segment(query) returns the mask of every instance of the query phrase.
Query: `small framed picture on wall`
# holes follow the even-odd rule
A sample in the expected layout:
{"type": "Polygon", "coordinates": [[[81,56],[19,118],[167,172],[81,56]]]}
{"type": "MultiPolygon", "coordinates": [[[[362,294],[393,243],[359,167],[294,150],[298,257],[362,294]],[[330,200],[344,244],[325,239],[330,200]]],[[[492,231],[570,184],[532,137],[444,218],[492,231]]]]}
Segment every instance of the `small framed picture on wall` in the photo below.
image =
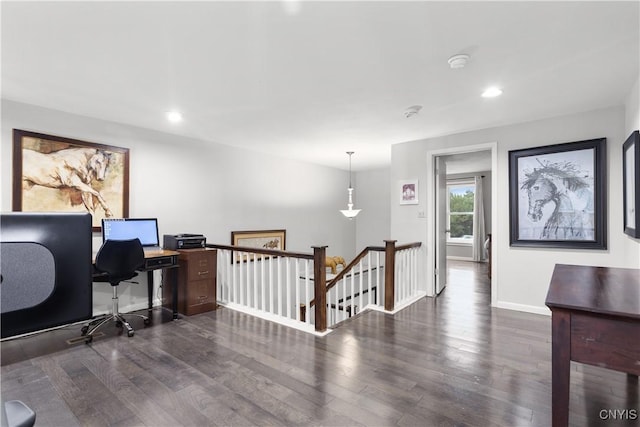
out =
{"type": "Polygon", "coordinates": [[[401,205],[413,205],[418,204],[418,180],[401,180],[398,185],[400,202],[401,205]]]}

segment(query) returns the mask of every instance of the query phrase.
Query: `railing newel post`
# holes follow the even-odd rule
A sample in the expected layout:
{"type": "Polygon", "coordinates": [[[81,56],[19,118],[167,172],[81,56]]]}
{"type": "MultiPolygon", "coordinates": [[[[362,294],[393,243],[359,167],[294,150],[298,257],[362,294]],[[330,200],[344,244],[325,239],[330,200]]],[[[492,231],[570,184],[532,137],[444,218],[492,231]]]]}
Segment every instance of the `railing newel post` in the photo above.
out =
{"type": "Polygon", "coordinates": [[[384,307],[386,311],[394,311],[395,293],[395,253],[396,251],[395,246],[396,240],[385,240],[385,298],[384,307]]]}
{"type": "Polygon", "coordinates": [[[314,289],[315,311],[315,330],[318,332],[324,332],[327,328],[327,316],[326,297],[327,293],[326,286],[326,250],[327,246],[313,246],[314,254],[314,289]]]}

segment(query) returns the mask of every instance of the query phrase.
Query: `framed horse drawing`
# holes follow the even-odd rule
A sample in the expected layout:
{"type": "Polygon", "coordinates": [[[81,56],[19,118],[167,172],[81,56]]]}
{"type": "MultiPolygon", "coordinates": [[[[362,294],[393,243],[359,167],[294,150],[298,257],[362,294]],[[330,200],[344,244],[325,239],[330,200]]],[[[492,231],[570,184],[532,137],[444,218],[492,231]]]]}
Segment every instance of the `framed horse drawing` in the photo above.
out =
{"type": "Polygon", "coordinates": [[[129,149],[14,129],[13,134],[13,211],[50,212],[89,212],[92,216],[92,227],[94,231],[100,231],[101,218],[128,218],[129,196],[129,149]]]}
{"type": "Polygon", "coordinates": [[[606,138],[589,140],[509,151],[510,218],[510,246],[587,249],[607,249],[606,220],[606,138]]]}

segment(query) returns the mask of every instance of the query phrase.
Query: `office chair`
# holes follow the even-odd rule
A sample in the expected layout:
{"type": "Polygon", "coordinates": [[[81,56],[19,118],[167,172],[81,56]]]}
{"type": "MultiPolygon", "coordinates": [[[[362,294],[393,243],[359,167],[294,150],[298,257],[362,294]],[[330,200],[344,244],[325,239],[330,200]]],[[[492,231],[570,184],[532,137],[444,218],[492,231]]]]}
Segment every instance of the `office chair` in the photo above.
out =
{"type": "Polygon", "coordinates": [[[20,400],[13,400],[9,401],[3,401],[1,410],[2,412],[2,421],[0,425],[10,427],[31,427],[35,424],[36,414],[32,409],[20,400]]]}
{"type": "MultiPolygon", "coordinates": [[[[134,336],[134,330],[126,320],[119,312],[118,307],[118,298],[117,287],[122,282],[128,280],[138,275],[136,271],[144,265],[144,251],[140,240],[136,238],[128,240],[106,240],[96,255],[95,266],[98,273],[102,273],[93,281],[101,281],[108,282],[112,285],[113,294],[112,301],[113,305],[112,312],[104,317],[93,321],[83,327],[81,331],[83,336],[86,336],[86,343],[90,343],[93,338],[93,334],[103,325],[112,320],[116,322],[116,326],[126,328],[128,337],[134,336]]],[[[137,316],[144,319],[144,324],[147,325],[151,322],[147,316],[136,314],[128,314],[128,316],[137,316]]]]}

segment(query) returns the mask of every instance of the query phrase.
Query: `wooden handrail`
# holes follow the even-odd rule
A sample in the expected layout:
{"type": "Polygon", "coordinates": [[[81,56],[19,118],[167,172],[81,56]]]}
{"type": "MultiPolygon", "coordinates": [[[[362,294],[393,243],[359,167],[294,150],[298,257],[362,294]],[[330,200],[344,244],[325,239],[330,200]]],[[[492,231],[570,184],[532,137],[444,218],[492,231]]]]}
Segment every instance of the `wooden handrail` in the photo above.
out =
{"type": "Polygon", "coordinates": [[[421,242],[413,242],[415,243],[403,244],[405,245],[396,246],[395,250],[396,252],[413,248],[421,247],[421,242]]]}
{"type": "MultiPolygon", "coordinates": [[[[327,327],[326,305],[327,301],[327,292],[334,287],[350,272],[354,269],[369,252],[385,252],[385,271],[384,280],[385,298],[384,305],[386,311],[393,311],[395,292],[394,284],[395,256],[397,252],[422,246],[420,242],[411,243],[395,246],[396,240],[385,240],[385,246],[369,246],[364,249],[331,280],[326,281],[326,246],[313,247],[315,253],[311,254],[270,249],[217,244],[207,244],[205,247],[239,252],[254,253],[279,257],[284,257],[313,260],[314,286],[314,297],[309,303],[309,309],[315,306],[315,327],[316,331],[324,332],[327,327]]],[[[304,304],[300,304],[300,312],[303,322],[306,318],[307,308],[304,304]]]]}
{"type": "Polygon", "coordinates": [[[370,246],[361,251],[355,258],[337,274],[334,278],[327,282],[327,291],[334,287],[346,274],[358,264],[360,260],[366,256],[369,251],[375,251],[384,252],[385,248],[376,246],[370,246]]]}
{"type": "Polygon", "coordinates": [[[288,257],[312,260],[314,259],[314,255],[312,254],[293,252],[280,250],[257,248],[253,247],[246,247],[229,245],[213,244],[206,244],[206,247],[212,248],[229,250],[239,252],[243,252],[256,253],[275,256],[288,257]]]}
{"type": "MultiPolygon", "coordinates": [[[[332,279],[326,283],[326,288],[327,292],[337,284],[349,271],[354,268],[364,256],[366,256],[369,251],[379,251],[384,252],[385,248],[376,246],[367,247],[362,251],[340,272],[332,279]]],[[[312,307],[317,303],[315,298],[310,301],[309,306],[312,307]]],[[[301,306],[301,310],[303,310],[304,306],[301,306]]],[[[300,312],[303,313],[303,311],[300,312]]]]}
{"type": "MultiPolygon", "coordinates": [[[[370,251],[386,252],[387,248],[383,246],[368,246],[363,250],[341,271],[332,279],[326,283],[326,288],[327,292],[332,288],[350,272],[360,261],[370,251]]],[[[393,252],[389,251],[390,254],[393,253],[393,258],[395,258],[395,252],[413,248],[421,247],[422,243],[418,242],[410,243],[394,247],[395,240],[385,241],[387,245],[394,248],[393,252]]],[[[385,309],[392,310],[394,309],[386,307],[392,307],[394,294],[392,289],[390,293],[388,288],[386,293],[391,297],[387,297],[385,303],[385,309]]],[[[390,287],[391,283],[389,277],[393,278],[394,268],[385,267],[386,272],[385,281],[390,287]]],[[[304,319],[306,311],[306,307],[301,304],[301,317],[304,319]]],[[[315,298],[309,302],[309,307],[315,306],[316,302],[315,298]]],[[[386,260],[385,264],[394,265],[393,261],[386,260]]]]}

